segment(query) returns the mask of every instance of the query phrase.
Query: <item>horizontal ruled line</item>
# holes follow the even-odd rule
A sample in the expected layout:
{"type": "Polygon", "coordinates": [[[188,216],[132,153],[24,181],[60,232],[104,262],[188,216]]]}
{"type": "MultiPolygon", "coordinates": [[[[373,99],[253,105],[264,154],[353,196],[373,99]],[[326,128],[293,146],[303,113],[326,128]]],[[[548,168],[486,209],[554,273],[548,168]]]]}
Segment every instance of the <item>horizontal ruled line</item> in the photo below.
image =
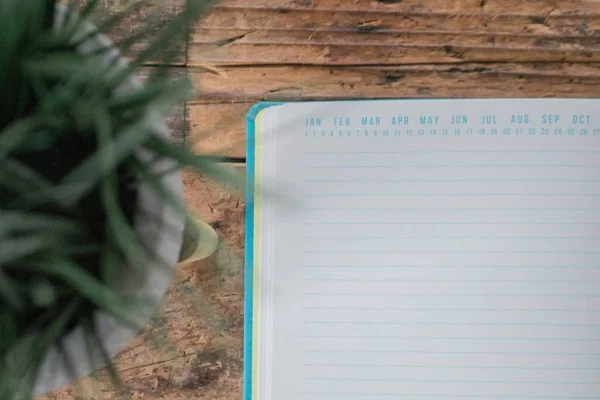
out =
{"type": "Polygon", "coordinates": [[[384,368],[449,368],[456,369],[454,368],[463,369],[502,369],[545,370],[585,370],[600,371],[600,367],[559,367],[537,366],[504,366],[466,365],[468,366],[460,365],[412,365],[398,364],[394,365],[386,364],[351,364],[329,363],[302,363],[299,365],[314,367],[318,366],[337,367],[360,367],[375,368],[379,367],[384,368]]]}
{"type": "Polygon", "coordinates": [[[600,196],[600,194],[592,193],[539,193],[535,192],[529,193],[513,193],[500,192],[496,193],[346,193],[324,194],[304,194],[305,197],[336,197],[340,196],[345,197],[383,197],[406,196],[470,196],[476,197],[477,196],[556,196],[569,197],[567,196],[588,197],[594,196],[592,197],[600,196]]]}
{"type": "Polygon", "coordinates": [[[600,254],[598,251],[590,251],[586,252],[580,251],[576,252],[572,251],[500,251],[478,250],[384,250],[353,250],[350,249],[346,250],[305,250],[304,253],[372,253],[376,254],[387,253],[429,253],[427,254],[436,253],[450,253],[454,254],[458,253],[497,254],[600,254]]]}
{"type": "Polygon", "coordinates": [[[408,165],[392,164],[384,165],[378,164],[380,165],[334,165],[312,166],[304,166],[304,168],[311,169],[342,169],[365,168],[499,168],[509,167],[528,168],[553,168],[557,167],[564,168],[600,168],[600,165],[570,164],[438,164],[413,164],[408,165]]]}
{"type": "Polygon", "coordinates": [[[506,399],[534,399],[571,400],[598,400],[598,397],[584,397],[562,396],[534,396],[528,395],[524,396],[512,395],[476,395],[458,394],[454,395],[446,394],[438,394],[402,393],[368,393],[346,392],[310,392],[306,391],[301,393],[302,395],[349,396],[367,396],[371,397],[378,396],[408,397],[413,399],[418,396],[421,397],[449,398],[466,398],[485,399],[483,398],[495,399],[499,398],[506,399]]]}
{"type": "MultiPolygon", "coordinates": [[[[576,164],[534,165],[535,164],[515,165],[515,164],[477,165],[477,164],[462,165],[398,165],[397,162],[402,160],[397,158],[395,159],[392,158],[385,159],[390,162],[391,165],[347,165],[347,166],[334,165],[334,166],[323,165],[323,166],[307,166],[306,164],[304,167],[314,169],[311,174],[312,178],[321,176],[325,178],[339,176],[343,178],[347,176],[342,175],[342,171],[332,170],[328,176],[327,171],[320,171],[321,168],[364,168],[370,170],[364,172],[368,175],[371,172],[376,172],[374,168],[405,168],[411,171],[405,171],[408,174],[409,172],[416,172],[413,168],[429,167],[435,171],[439,171],[437,168],[478,168],[483,169],[482,173],[489,171],[489,167],[511,168],[511,167],[519,167],[526,171],[533,172],[539,171],[532,168],[544,167],[549,169],[555,168],[560,171],[559,168],[565,168],[564,171],[574,176],[577,171],[580,171],[584,177],[586,174],[584,173],[589,171],[591,176],[596,174],[595,168],[600,168],[600,165],[575,165],[576,164]],[[581,170],[570,170],[566,168],[581,168],[581,170]],[[594,168],[593,171],[589,169],[594,168]]],[[[308,197],[332,197],[332,199],[312,199],[318,202],[328,205],[336,203],[339,199],[336,197],[341,196],[372,196],[390,197],[389,199],[385,199],[391,205],[398,204],[391,196],[505,196],[510,198],[506,200],[509,201],[508,204],[522,200],[520,198],[513,198],[512,196],[532,196],[534,200],[539,200],[540,204],[543,204],[548,199],[538,198],[542,196],[555,196],[561,200],[561,203],[567,203],[572,200],[571,196],[583,196],[587,198],[581,200],[589,200],[589,203],[592,203],[596,196],[600,196],[600,194],[584,193],[585,194],[567,193],[547,193],[555,190],[559,190],[567,185],[547,185],[544,188],[548,191],[546,193],[464,193],[465,192],[453,194],[452,193],[387,193],[387,194],[354,193],[327,194],[327,193],[308,195],[308,197]]],[[[400,184],[402,182],[600,182],[600,179],[429,179],[429,180],[419,180],[419,179],[342,180],[328,179],[305,180],[307,183],[321,183],[328,184],[328,183],[348,184],[347,186],[339,185],[338,190],[353,192],[355,189],[357,192],[362,192],[365,188],[357,188],[356,186],[350,186],[352,183],[391,183],[398,182],[398,186],[394,188],[388,188],[389,191],[398,192],[404,190],[400,184]]],[[[303,395],[323,395],[323,398],[327,398],[326,396],[352,397],[352,396],[366,396],[367,398],[377,398],[377,396],[390,396],[392,398],[413,398],[417,396],[423,396],[423,398],[433,397],[434,398],[438,397],[466,398],[570,399],[570,400],[599,398],[598,397],[562,397],[556,395],[565,394],[564,392],[548,392],[556,396],[498,396],[489,395],[489,396],[480,396],[480,395],[466,394],[466,395],[429,395],[429,394],[396,393],[379,394],[379,393],[338,393],[344,391],[347,386],[339,385],[337,387],[333,385],[319,387],[315,384],[315,389],[333,389],[333,393],[321,393],[316,391],[306,391],[302,392],[303,395]]],[[[584,248],[592,248],[592,244],[595,244],[587,241],[600,240],[600,237],[547,237],[542,235],[541,237],[527,237],[487,236],[476,237],[463,236],[463,237],[439,236],[439,237],[414,237],[414,236],[305,236],[305,239],[327,240],[328,239],[367,239],[368,240],[379,240],[379,239],[486,239],[487,240],[493,239],[585,240],[590,246],[585,246],[584,248]]],[[[377,225],[439,225],[439,224],[457,225],[472,225],[472,224],[483,225],[483,224],[494,224],[495,225],[514,225],[518,227],[528,225],[576,225],[586,226],[586,225],[598,225],[600,227],[600,223],[589,222],[587,218],[583,220],[586,222],[533,222],[533,223],[521,222],[511,223],[512,222],[496,221],[496,222],[442,222],[437,224],[436,222],[416,222],[416,223],[390,222],[374,223],[373,222],[316,222],[316,223],[304,222],[307,225],[354,225],[354,224],[367,225],[374,225],[374,229],[377,229],[377,225]]],[[[485,254],[600,254],[600,251],[597,252],[577,252],[577,251],[457,251],[457,250],[444,251],[436,250],[434,247],[433,251],[398,251],[394,249],[389,249],[394,246],[394,243],[388,243],[389,245],[387,251],[360,250],[361,246],[350,250],[305,250],[304,253],[457,253],[457,254],[466,254],[466,253],[485,253],[485,254]]],[[[323,376],[314,378],[321,381],[375,381],[376,382],[390,381],[390,382],[430,382],[430,383],[452,383],[452,382],[470,383],[500,383],[501,384],[515,383],[515,384],[600,384],[600,382],[586,382],[587,381],[572,382],[560,382],[560,381],[535,381],[510,382],[511,381],[435,380],[435,379],[410,380],[410,379],[384,379],[384,378],[377,378],[379,375],[374,375],[373,379],[366,378],[362,375],[358,379],[345,378],[343,374],[340,378],[327,378],[327,374],[323,374],[323,376]]],[[[453,338],[438,338],[438,337],[302,336],[302,337],[309,337],[314,339],[331,338],[331,339],[435,339],[435,340],[499,340],[499,341],[509,341],[510,340],[542,341],[573,341],[585,342],[593,342],[600,341],[600,338],[561,338],[561,337],[553,337],[553,338],[483,338],[483,337],[464,337],[464,338],[453,337],[453,338]]],[[[520,324],[520,323],[480,323],[464,322],[455,323],[455,322],[441,323],[393,322],[393,321],[375,322],[364,321],[364,322],[353,322],[353,321],[333,321],[333,322],[325,322],[325,321],[302,321],[308,324],[334,323],[334,324],[353,324],[360,323],[361,324],[407,324],[408,325],[418,324],[418,325],[460,325],[469,326],[478,325],[504,326],[504,325],[526,325],[526,326],[560,326],[561,327],[577,327],[577,326],[600,327],[600,324],[566,324],[556,323],[555,324],[531,324],[531,323],[520,324]]],[[[454,294],[417,294],[411,293],[391,294],[396,296],[475,296],[483,298],[488,297],[492,298],[500,296],[521,297],[541,297],[551,299],[551,298],[575,297],[575,298],[600,298],[600,291],[598,296],[589,294],[592,296],[581,294],[582,293],[565,295],[558,294],[534,294],[516,295],[513,294],[462,294],[462,293],[454,293],[454,294]]],[[[585,357],[580,357],[585,360],[595,361],[597,360],[596,356],[600,356],[600,353],[506,353],[506,352],[457,352],[457,351],[433,352],[433,351],[395,351],[363,350],[363,351],[357,350],[362,353],[373,352],[387,353],[387,352],[396,353],[428,353],[428,354],[452,353],[452,354],[503,354],[589,356],[595,358],[586,359],[585,357]]],[[[424,211],[446,210],[459,210],[466,213],[471,211],[481,210],[481,211],[497,211],[504,208],[458,208],[458,209],[451,209],[451,208],[388,208],[383,210],[382,208],[307,208],[308,211],[333,211],[333,212],[343,212],[343,211],[374,211],[381,212],[381,211],[409,210],[423,210],[424,211]]],[[[490,282],[494,280],[455,280],[452,279],[444,280],[444,279],[391,279],[391,280],[383,280],[383,279],[366,279],[366,280],[359,280],[359,279],[311,279],[309,278],[302,279],[303,281],[335,281],[335,282],[490,282]]],[[[491,314],[493,311],[531,311],[531,312],[546,313],[546,317],[552,317],[552,315],[547,314],[551,312],[600,312],[600,309],[583,310],[583,309],[571,310],[571,309],[551,309],[539,310],[532,309],[463,309],[467,311],[476,311],[476,310],[489,311],[491,314]]],[[[327,267],[334,267],[335,268],[439,268],[444,266],[390,266],[390,265],[378,265],[378,266],[371,265],[372,266],[344,265],[333,266],[333,265],[312,265],[309,268],[327,268],[327,267]]],[[[419,151],[410,151],[368,152],[309,152],[309,154],[323,154],[323,155],[347,155],[349,156],[353,154],[411,154],[419,151]]],[[[591,284],[600,283],[598,280],[560,281],[560,280],[496,280],[495,282],[528,282],[528,283],[591,283],[591,284]]],[[[579,211],[600,211],[600,208],[581,208],[576,210],[575,208],[536,208],[535,206],[530,208],[506,208],[506,210],[564,211],[565,212],[579,211]]],[[[411,310],[410,308],[344,308],[344,307],[302,307],[307,310],[382,310],[382,309],[389,309],[389,310],[411,310]]],[[[577,268],[573,266],[505,266],[500,268],[552,268],[552,269],[565,268],[577,268]]],[[[455,150],[423,151],[423,153],[486,153],[486,151],[474,150],[474,151],[454,151],[455,150]]],[[[356,350],[300,349],[305,352],[354,352],[356,350]]],[[[323,295],[328,296],[348,295],[348,296],[370,296],[369,293],[324,293],[323,295]]],[[[567,150],[549,151],[553,153],[600,153],[596,150],[570,151],[567,150]]],[[[553,368],[553,367],[542,367],[541,369],[569,370],[600,370],[600,368],[553,368]]],[[[449,268],[498,268],[498,266],[445,266],[449,268]]],[[[435,188],[433,185],[422,185],[418,188],[413,189],[424,189],[424,191],[439,189],[446,189],[441,187],[435,188]]],[[[492,187],[490,186],[479,188],[484,190],[491,189],[492,192],[504,189],[504,187],[492,187]]],[[[322,243],[322,246],[314,246],[313,248],[325,247],[350,247],[351,243],[345,246],[329,246],[330,243],[322,243]]],[[[419,309],[419,310],[432,310],[432,311],[460,311],[461,309],[419,309]]],[[[340,227],[339,232],[332,232],[332,233],[354,233],[352,230],[340,227]]],[[[318,302],[317,300],[322,300],[319,298],[318,299],[304,299],[310,303],[327,304],[326,302],[318,302]]],[[[535,189],[540,186],[516,187],[513,185],[512,189],[535,189]]],[[[536,162],[536,159],[526,159],[525,156],[519,159],[513,160],[519,162],[519,161],[536,162]]],[[[434,386],[419,386],[424,390],[437,391],[434,386]]],[[[322,161],[320,158],[308,159],[317,161],[315,164],[328,162],[325,156],[322,161]]],[[[360,354],[357,354],[356,357],[348,356],[349,361],[360,361],[360,354]]],[[[515,153],[544,153],[544,151],[514,151],[515,153]]],[[[554,215],[554,218],[550,217],[548,219],[562,219],[568,221],[570,220],[569,215],[566,218],[561,218],[561,215],[554,215]]],[[[335,214],[328,219],[343,219],[345,215],[335,214]]],[[[342,327],[334,326],[329,328],[339,328],[339,329],[330,329],[333,331],[342,331],[342,333],[347,333],[342,327]]],[[[308,344],[327,346],[328,343],[315,341],[308,344]]],[[[447,366],[450,368],[486,368],[486,367],[447,366]]],[[[448,361],[460,361],[460,356],[448,357],[448,361]]],[[[359,218],[366,221],[372,214],[362,214],[359,218]]],[[[511,153],[512,151],[495,150],[488,153],[511,153]]],[[[568,247],[562,248],[560,246],[554,250],[578,250],[577,248],[574,249],[568,247]]],[[[335,354],[330,357],[322,356],[324,360],[336,360],[335,354]]],[[[361,161],[360,159],[342,159],[348,162],[348,164],[353,164],[353,161],[361,161]]],[[[596,266],[582,266],[578,268],[592,269],[592,268],[600,268],[600,265],[596,266]]],[[[525,257],[520,257],[514,259],[513,261],[532,261],[532,260],[525,260],[525,257]]],[[[477,301],[471,303],[470,301],[465,301],[465,305],[477,305],[479,303],[477,301]]],[[[441,199],[441,202],[446,200],[457,200],[456,204],[459,204],[458,201],[464,200],[463,198],[452,199],[441,199]]],[[[302,293],[302,296],[320,295],[319,293],[302,293]]],[[[546,230],[545,232],[535,232],[538,233],[547,234],[558,233],[560,235],[560,233],[546,230]]],[[[560,261],[573,261],[573,260],[561,259],[560,257],[556,257],[554,262],[560,261]]],[[[311,361],[316,358],[308,354],[304,358],[311,361]]],[[[480,216],[497,217],[496,215],[476,214],[476,217],[480,216]]],[[[324,186],[306,186],[313,189],[324,188],[324,186]]],[[[338,303],[346,303],[347,298],[338,299],[338,303]]],[[[577,346],[582,348],[573,348],[570,350],[585,350],[587,347],[577,346]]],[[[548,376],[531,376],[530,378],[544,378],[549,379],[548,376]]],[[[316,229],[312,232],[309,231],[310,227],[307,227],[306,232],[308,233],[319,233],[316,229]]],[[[489,219],[489,218],[476,218],[472,216],[466,220],[470,219],[472,221],[477,219],[489,219]]],[[[312,377],[300,376],[300,380],[308,380],[312,377]]],[[[314,329],[306,329],[310,331],[320,331],[320,327],[315,327],[314,329]]],[[[471,161],[467,159],[455,160],[462,163],[471,161]]],[[[511,349],[491,348],[487,350],[511,350],[511,349]]],[[[391,368],[392,366],[385,366],[374,365],[373,367],[391,368]]],[[[571,243],[555,242],[553,244],[566,245],[571,243]]],[[[307,261],[328,261],[308,258],[307,261]]],[[[339,315],[338,317],[352,316],[351,313],[346,313],[346,315],[339,315]]],[[[560,348],[561,346],[551,346],[556,347],[555,350],[569,350],[560,348]]],[[[378,296],[389,296],[389,294],[378,293],[378,296]]],[[[376,158],[361,160],[373,162],[376,158]]],[[[483,204],[485,204],[488,198],[481,198],[483,204]]],[[[401,172],[401,170],[394,169],[388,172],[401,172]]],[[[543,320],[552,321],[552,318],[539,318],[543,320]]],[[[418,204],[420,199],[410,198],[418,204]]],[[[392,301],[391,304],[402,304],[401,301],[396,302],[392,301]]],[[[403,357],[399,356],[394,360],[401,361],[403,357]]],[[[301,364],[302,365],[316,366],[320,364],[301,364]]],[[[546,330],[540,329],[539,333],[546,333],[546,330]]],[[[396,329],[402,333],[403,328],[399,327],[396,329]]],[[[462,378],[471,378],[467,373],[462,378]]],[[[311,389],[313,386],[306,386],[303,389],[311,389]]],[[[584,187],[573,187],[576,191],[584,187]]],[[[493,378],[492,376],[482,376],[481,378],[493,378]]],[[[311,316],[309,312],[305,313],[309,319],[311,316]]],[[[452,317],[443,318],[450,321],[453,319],[452,317]]],[[[342,364],[331,364],[336,366],[346,366],[342,364]]],[[[356,368],[362,368],[364,365],[356,365],[356,368]]],[[[372,332],[377,333],[377,325],[372,332]]],[[[346,347],[350,347],[351,342],[346,343],[346,347]]],[[[526,350],[527,347],[513,350],[526,350]]],[[[410,158],[403,161],[411,163],[410,158]]],[[[492,331],[498,331],[499,329],[490,328],[492,331]]],[[[385,191],[385,188],[379,188],[379,191],[385,191]]],[[[592,305],[585,301],[583,305],[592,305]]],[[[439,367],[439,366],[427,366],[427,368],[439,367]]],[[[535,219],[535,216],[530,215],[529,218],[535,219]]],[[[461,187],[455,187],[454,189],[461,190],[461,187]]],[[[516,367],[516,368],[529,369],[526,367],[516,367]]],[[[596,330],[589,329],[588,332],[593,332],[596,330]]],[[[586,364],[581,362],[577,363],[576,365],[586,364]]],[[[577,392],[576,394],[585,394],[584,392],[577,392]]],[[[505,162],[510,160],[496,160],[505,162]]],[[[446,218],[454,214],[445,215],[446,218]]],[[[374,188],[377,191],[373,186],[366,187],[366,188],[374,188]]],[[[557,360],[565,358],[556,357],[557,360]]],[[[573,378],[586,378],[579,376],[573,378]]],[[[460,349],[448,349],[447,350],[460,350],[460,349]]],[[[503,368],[509,369],[510,365],[503,368]]],[[[584,158],[581,161],[589,161],[584,158]]],[[[403,261],[408,261],[409,263],[411,260],[407,259],[403,261]]],[[[429,378],[429,375],[421,378],[429,378]]],[[[529,393],[524,390],[521,393],[529,393]]],[[[447,204],[453,204],[452,202],[447,202],[447,204]]],[[[355,259],[360,262],[364,260],[355,259]]],[[[581,316],[581,314],[576,314],[575,316],[581,316]]],[[[566,214],[562,214],[562,217],[565,217],[566,214]]],[[[589,231],[596,228],[589,228],[589,231]]],[[[370,328],[366,333],[371,332],[370,328]]],[[[410,361],[410,358],[403,361],[410,361]]],[[[381,387],[380,390],[387,390],[381,387]]],[[[510,394],[510,391],[503,393],[510,394]]],[[[344,202],[339,202],[343,206],[344,202]]],[[[552,246],[547,249],[552,250],[552,246]]],[[[373,314],[372,316],[376,318],[377,316],[373,314]]],[[[434,328],[434,333],[438,328],[434,328]]],[[[532,367],[531,369],[536,369],[537,367],[532,367]]],[[[310,370],[305,374],[310,374],[310,370]]],[[[496,219],[501,220],[500,216],[496,219]]],[[[331,314],[325,313],[324,316],[331,314]]],[[[579,202],[580,205],[586,205],[579,202]]],[[[379,233],[376,231],[370,233],[379,233]]],[[[598,232],[589,232],[593,234],[598,232]]],[[[401,300],[398,298],[392,300],[401,300]]],[[[525,305],[517,303],[516,305],[525,305]]],[[[394,358],[389,360],[393,362],[394,358]]],[[[410,369],[411,366],[405,366],[410,369]]],[[[455,376],[460,379],[461,376],[455,376]]],[[[435,158],[430,159],[431,162],[435,158]]],[[[471,233],[471,232],[463,232],[463,233],[471,233]]],[[[395,261],[390,259],[387,261],[395,261]]],[[[545,304],[552,306],[553,304],[545,304]]],[[[596,361],[593,365],[597,365],[596,361]]],[[[567,376],[562,378],[570,378],[567,376]]],[[[446,161],[453,161],[453,160],[446,160],[446,161]]],[[[476,162],[481,160],[474,160],[476,162]]],[[[384,178],[386,175],[382,174],[384,178]]],[[[329,257],[333,259],[334,256],[329,257]]],[[[386,261],[385,259],[379,261],[386,261]]],[[[439,330],[443,331],[445,328],[439,330]]],[[[561,332],[554,332],[554,334],[561,332]]],[[[380,344],[387,344],[388,342],[380,344]]],[[[373,360],[366,360],[366,361],[373,361],[373,360]]],[[[340,157],[338,160],[342,160],[340,157]]],[[[555,161],[561,161],[560,159],[555,161]]],[[[443,160],[437,160],[443,162],[443,160]]],[[[585,322],[585,320],[579,322],[585,322]]],[[[468,350],[468,347],[464,349],[468,350]]],[[[374,356],[372,358],[378,358],[374,356]]],[[[404,378],[400,376],[398,378],[404,378]]],[[[368,389],[362,389],[368,391],[368,389]]],[[[584,258],[583,261],[587,260],[584,258]]],[[[369,290],[368,288],[363,288],[369,290]]],[[[451,249],[451,246],[448,246],[451,249]]],[[[351,329],[348,332],[351,332],[351,329]]]]}
{"type": "Polygon", "coordinates": [[[600,381],[518,381],[496,380],[453,380],[403,379],[373,378],[358,378],[354,377],[350,378],[332,378],[310,377],[300,377],[301,380],[324,381],[345,381],[368,382],[396,382],[409,383],[413,382],[418,383],[477,383],[492,384],[496,383],[501,384],[564,384],[568,385],[572,384],[591,385],[600,385],[600,381]]]}
{"type": "Polygon", "coordinates": [[[600,182],[600,179],[533,179],[535,178],[527,179],[493,179],[488,179],[368,179],[370,180],[362,179],[355,179],[337,180],[333,179],[329,180],[322,179],[318,180],[305,180],[304,183],[390,183],[413,182],[492,182],[600,182]]]}
{"type": "Polygon", "coordinates": [[[541,237],[525,236],[389,236],[384,236],[304,236],[304,239],[337,239],[335,240],[344,239],[376,240],[385,239],[504,239],[519,239],[542,240],[600,240],[600,237],[559,237],[545,236],[541,237]]]}
{"type": "Polygon", "coordinates": [[[430,207],[426,208],[304,208],[305,211],[507,211],[511,210],[528,211],[534,210],[539,211],[600,211],[600,208],[548,208],[528,207],[524,208],[508,207],[510,208],[500,207],[496,208],[492,207],[478,208],[474,207],[454,208],[449,208],[430,207]]]}
{"type": "Polygon", "coordinates": [[[407,354],[475,354],[498,355],[555,355],[564,356],[568,355],[587,356],[600,356],[600,353],[582,352],[505,352],[470,351],[449,351],[405,350],[375,350],[353,349],[340,349],[336,350],[328,349],[302,349],[299,351],[309,353],[309,352],[338,353],[384,353],[407,354]]]}
{"type": "Polygon", "coordinates": [[[303,324],[326,325],[326,324],[335,325],[353,325],[351,324],[364,325],[366,324],[371,325],[438,325],[442,326],[453,325],[489,326],[543,326],[566,327],[600,327],[600,324],[584,324],[562,323],[524,323],[506,322],[508,323],[492,322],[487,323],[481,322],[425,322],[409,321],[405,322],[395,321],[302,321],[303,324]]]}
{"type": "Polygon", "coordinates": [[[418,282],[470,282],[485,283],[483,282],[496,283],[498,282],[503,283],[563,283],[567,284],[580,283],[600,283],[598,280],[521,280],[515,279],[511,280],[501,279],[412,279],[408,278],[406,279],[402,278],[386,279],[374,279],[366,278],[362,279],[338,278],[301,278],[301,281],[324,282],[409,282],[413,283],[418,282]]]}
{"type": "Polygon", "coordinates": [[[359,221],[355,222],[329,221],[317,221],[313,222],[304,222],[303,225],[600,225],[600,222],[502,222],[498,221],[474,222],[450,222],[446,221],[432,222],[367,222],[359,221]]]}
{"type": "Polygon", "coordinates": [[[530,338],[516,337],[507,338],[497,337],[435,337],[413,336],[379,336],[357,335],[348,336],[338,335],[325,336],[315,335],[301,335],[302,338],[306,338],[317,339],[321,338],[338,339],[395,339],[393,340],[401,339],[405,339],[446,340],[508,340],[506,341],[516,340],[557,341],[600,341],[598,338],[552,338],[534,337],[530,338]]]}
{"type": "Polygon", "coordinates": [[[519,239],[542,240],[600,240],[600,237],[570,237],[548,236],[469,236],[304,236],[304,239],[357,239],[364,240],[399,239],[519,239]]]}
{"type": "Polygon", "coordinates": [[[600,295],[585,295],[563,294],[491,294],[487,293],[483,294],[448,293],[372,293],[346,293],[326,292],[324,293],[314,292],[312,293],[302,293],[303,296],[432,296],[430,297],[439,296],[473,297],[549,297],[572,298],[600,298],[600,295]]]}
{"type": "Polygon", "coordinates": [[[519,265],[515,266],[509,265],[398,265],[394,264],[386,265],[360,264],[362,265],[352,264],[346,264],[342,265],[338,264],[303,264],[302,267],[315,268],[497,268],[501,269],[508,268],[537,268],[560,269],[600,269],[600,264],[596,266],[571,266],[525,265],[519,265]]]}
{"type": "Polygon", "coordinates": [[[384,151],[346,151],[342,152],[320,151],[312,151],[304,152],[304,154],[311,155],[343,155],[366,154],[390,154],[425,153],[473,153],[477,154],[482,153],[545,153],[600,153],[600,150],[510,150],[512,149],[504,150],[485,150],[480,150],[406,150],[384,151]]]}
{"type": "Polygon", "coordinates": [[[525,308],[438,308],[416,307],[301,307],[305,310],[324,310],[341,311],[345,310],[358,311],[482,311],[491,312],[496,311],[519,312],[567,312],[600,312],[600,309],[543,309],[537,308],[533,309],[525,308]]]}

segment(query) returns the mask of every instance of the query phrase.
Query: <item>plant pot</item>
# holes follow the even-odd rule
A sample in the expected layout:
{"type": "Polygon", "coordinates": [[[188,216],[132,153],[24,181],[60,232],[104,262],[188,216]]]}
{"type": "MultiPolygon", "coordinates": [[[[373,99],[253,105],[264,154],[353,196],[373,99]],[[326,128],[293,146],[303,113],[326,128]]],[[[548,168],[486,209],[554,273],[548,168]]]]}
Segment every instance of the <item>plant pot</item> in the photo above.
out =
{"type": "Polygon", "coordinates": [[[219,237],[215,230],[207,223],[195,217],[191,217],[186,223],[180,257],[180,263],[186,264],[206,260],[216,252],[219,244],[219,237]]]}
{"type": "MultiPolygon", "coordinates": [[[[141,310],[135,321],[138,326],[144,326],[149,320],[164,297],[172,277],[172,269],[179,261],[186,215],[165,204],[157,194],[147,186],[141,185],[138,194],[138,210],[145,210],[150,212],[135,212],[134,217],[134,227],[140,241],[146,247],[154,250],[156,254],[170,268],[165,268],[163,263],[149,263],[143,282],[126,276],[122,278],[123,289],[130,295],[139,295],[150,300],[148,307],[141,310]]],[[[86,376],[94,371],[103,367],[106,360],[89,355],[82,327],[77,327],[63,339],[63,347],[69,356],[65,357],[56,349],[51,350],[43,363],[33,392],[37,395],[53,391],[66,385],[76,378],[86,376]],[[70,370],[67,359],[71,365],[70,370]]],[[[100,338],[111,359],[124,348],[138,332],[127,326],[123,326],[110,316],[98,311],[95,317],[98,323],[100,338]]],[[[183,208],[183,185],[179,170],[162,176],[162,184],[179,199],[183,208]]],[[[165,121],[157,110],[149,109],[147,113],[148,120],[157,135],[167,138],[169,134],[165,121]]],[[[83,44],[79,51],[85,52],[113,46],[111,42],[106,36],[99,34],[92,37],[83,44]]],[[[142,85],[136,78],[132,77],[119,88],[120,91],[129,91],[142,85]]],[[[117,49],[113,48],[105,58],[108,63],[115,56],[119,56],[119,66],[126,66],[126,61],[120,55],[117,49]]],[[[169,159],[153,164],[157,171],[165,171],[172,167],[169,159]]],[[[65,18],[66,8],[60,5],[57,9],[57,18],[65,18]]],[[[138,156],[146,160],[150,155],[140,152],[138,156]]],[[[83,28],[89,32],[93,27],[88,24],[83,28]]]]}

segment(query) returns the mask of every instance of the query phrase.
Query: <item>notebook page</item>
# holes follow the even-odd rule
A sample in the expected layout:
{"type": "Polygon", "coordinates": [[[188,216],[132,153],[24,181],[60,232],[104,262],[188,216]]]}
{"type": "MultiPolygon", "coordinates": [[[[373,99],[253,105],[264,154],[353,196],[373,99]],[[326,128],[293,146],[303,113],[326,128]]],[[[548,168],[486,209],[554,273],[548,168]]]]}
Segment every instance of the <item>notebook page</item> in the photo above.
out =
{"type": "Polygon", "coordinates": [[[270,280],[272,328],[268,334],[272,349],[268,370],[271,385],[269,398],[294,400],[379,399],[596,399],[600,397],[600,118],[597,100],[432,100],[287,104],[277,109],[273,130],[274,150],[262,157],[273,157],[272,183],[294,187],[285,191],[301,201],[301,206],[271,205],[271,248],[270,280]]]}

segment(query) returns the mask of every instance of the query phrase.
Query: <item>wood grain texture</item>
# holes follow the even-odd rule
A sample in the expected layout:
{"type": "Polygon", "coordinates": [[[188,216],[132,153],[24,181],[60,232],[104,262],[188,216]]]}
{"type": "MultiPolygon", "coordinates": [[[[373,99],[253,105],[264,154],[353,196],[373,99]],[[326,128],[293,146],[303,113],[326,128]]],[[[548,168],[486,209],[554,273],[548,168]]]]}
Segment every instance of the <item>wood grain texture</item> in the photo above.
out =
{"type": "Polygon", "coordinates": [[[223,7],[274,8],[306,9],[304,8],[343,9],[367,12],[374,11],[405,12],[479,12],[483,11],[499,13],[532,13],[536,15],[554,13],[577,13],[581,14],[598,12],[597,0],[537,0],[525,2],[518,0],[445,0],[427,1],[417,0],[284,0],[222,0],[218,5],[223,7]]]}
{"type": "Polygon", "coordinates": [[[434,63],[450,63],[565,62],[590,63],[599,61],[600,9],[597,2],[587,1],[515,1],[463,0],[434,2],[352,1],[344,3],[339,0],[279,0],[275,2],[230,0],[220,4],[195,30],[188,51],[188,65],[211,63],[217,65],[295,64],[334,65],[392,65],[434,63]]]}
{"type": "MultiPolygon", "coordinates": [[[[139,33],[145,32],[125,54],[130,59],[141,52],[155,39],[158,32],[175,16],[182,10],[185,0],[99,0],[93,19],[99,24],[119,13],[127,11],[126,17],[106,33],[117,45],[121,45],[139,33]],[[146,27],[150,29],[144,31],[146,27]]],[[[176,40],[161,51],[154,57],[148,60],[147,64],[150,65],[163,63],[165,59],[169,59],[169,64],[185,66],[186,62],[187,41],[183,37],[176,40]]],[[[78,0],[83,6],[89,0],[78,0]]]]}
{"type": "Polygon", "coordinates": [[[211,104],[198,104],[194,105],[188,104],[187,109],[187,113],[190,123],[190,128],[189,137],[186,142],[191,146],[199,153],[215,153],[226,156],[245,157],[246,150],[245,147],[245,131],[246,127],[245,122],[245,116],[252,103],[215,103],[211,104]]]}
{"type": "Polygon", "coordinates": [[[573,97],[594,98],[600,94],[600,64],[572,64],[536,63],[532,64],[479,64],[364,67],[266,66],[221,68],[221,74],[208,73],[192,68],[189,73],[198,90],[193,100],[188,103],[188,114],[191,122],[190,133],[197,150],[204,152],[217,152],[232,156],[245,156],[245,114],[252,104],[261,100],[281,101],[390,98],[549,97],[573,97]]]}

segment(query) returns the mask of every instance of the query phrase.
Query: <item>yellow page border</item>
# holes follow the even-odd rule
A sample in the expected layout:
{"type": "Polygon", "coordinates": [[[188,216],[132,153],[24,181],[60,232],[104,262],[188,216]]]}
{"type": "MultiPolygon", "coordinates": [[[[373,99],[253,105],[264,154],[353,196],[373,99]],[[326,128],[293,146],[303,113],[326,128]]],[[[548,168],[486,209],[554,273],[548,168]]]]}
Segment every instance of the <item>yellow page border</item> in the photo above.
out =
{"type": "Polygon", "coordinates": [[[255,157],[254,164],[255,170],[254,175],[254,210],[253,255],[253,317],[252,354],[252,373],[253,377],[252,392],[252,400],[258,400],[258,371],[259,361],[258,357],[259,313],[259,277],[260,235],[259,213],[260,207],[260,178],[262,159],[262,140],[263,119],[266,109],[260,111],[256,117],[255,134],[255,157]]]}

